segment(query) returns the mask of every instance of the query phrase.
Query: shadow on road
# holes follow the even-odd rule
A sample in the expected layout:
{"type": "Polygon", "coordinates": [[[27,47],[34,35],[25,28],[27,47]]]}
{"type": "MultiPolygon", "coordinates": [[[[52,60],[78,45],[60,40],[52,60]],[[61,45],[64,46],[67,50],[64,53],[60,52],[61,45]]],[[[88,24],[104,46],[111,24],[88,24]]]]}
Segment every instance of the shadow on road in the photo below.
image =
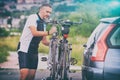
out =
{"type": "MultiPolygon", "coordinates": [[[[0,69],[0,80],[19,80],[19,69],[0,69]]],[[[35,77],[35,80],[42,80],[44,78],[48,77],[50,72],[48,71],[50,70],[44,70],[40,69],[42,70],[38,69],[35,77]]],[[[81,80],[81,71],[77,71],[74,73],[70,73],[70,75],[73,79],[71,80],[81,80]]]]}

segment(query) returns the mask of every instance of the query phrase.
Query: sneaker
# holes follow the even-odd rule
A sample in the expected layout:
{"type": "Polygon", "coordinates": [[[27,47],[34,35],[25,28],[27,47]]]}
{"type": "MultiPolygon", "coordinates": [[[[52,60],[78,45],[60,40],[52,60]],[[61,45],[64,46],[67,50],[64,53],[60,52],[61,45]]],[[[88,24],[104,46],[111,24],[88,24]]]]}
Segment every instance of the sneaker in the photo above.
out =
{"type": "Polygon", "coordinates": [[[42,78],[41,80],[48,80],[46,78],[42,78]]]}
{"type": "Polygon", "coordinates": [[[51,80],[51,77],[47,77],[46,80],[51,80]]]}
{"type": "Polygon", "coordinates": [[[47,69],[51,70],[52,69],[52,65],[50,64],[49,63],[47,69]]]}

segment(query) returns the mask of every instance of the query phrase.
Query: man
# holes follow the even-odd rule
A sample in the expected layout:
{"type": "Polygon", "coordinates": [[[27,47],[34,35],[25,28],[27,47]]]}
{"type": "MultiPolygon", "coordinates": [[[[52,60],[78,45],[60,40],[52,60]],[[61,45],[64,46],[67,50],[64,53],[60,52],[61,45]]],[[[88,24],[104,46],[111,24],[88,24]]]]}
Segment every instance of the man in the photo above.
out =
{"type": "Polygon", "coordinates": [[[47,45],[48,47],[49,43],[46,38],[46,36],[47,36],[54,33],[55,31],[56,33],[56,29],[57,28],[53,27],[48,31],[46,31],[45,27],[46,27],[45,23],[45,19],[49,18],[50,15],[52,11],[52,7],[48,4],[43,4],[40,8],[38,13],[37,14],[33,14],[29,16],[24,27],[23,32],[21,36],[20,41],[18,47],[18,57],[19,61],[20,73],[20,80],[34,80],[35,75],[38,63],[38,49],[40,41],[45,45],[47,45]]]}

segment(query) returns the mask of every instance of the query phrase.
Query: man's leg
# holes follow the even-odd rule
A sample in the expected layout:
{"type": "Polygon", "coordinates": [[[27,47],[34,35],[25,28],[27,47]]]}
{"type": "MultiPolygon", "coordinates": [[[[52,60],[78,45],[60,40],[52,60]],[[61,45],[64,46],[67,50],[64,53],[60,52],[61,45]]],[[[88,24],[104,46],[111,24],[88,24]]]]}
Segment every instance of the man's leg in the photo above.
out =
{"type": "Polygon", "coordinates": [[[29,74],[29,69],[28,64],[29,66],[29,59],[28,61],[29,56],[28,58],[28,53],[26,53],[19,51],[18,54],[19,65],[20,71],[20,80],[27,80],[27,78],[29,74]]]}
{"type": "Polygon", "coordinates": [[[27,79],[28,80],[34,80],[36,72],[36,69],[29,69],[29,73],[27,79]]]}
{"type": "Polygon", "coordinates": [[[28,75],[29,73],[29,69],[25,68],[21,69],[20,70],[20,80],[27,80],[28,75]]]}
{"type": "Polygon", "coordinates": [[[25,69],[20,69],[20,80],[34,80],[36,71],[35,69],[31,69],[23,68],[25,69]]]}
{"type": "Polygon", "coordinates": [[[33,54],[21,52],[18,53],[19,57],[18,56],[19,61],[20,73],[20,80],[34,80],[35,75],[38,63],[38,54],[33,54]]]}
{"type": "Polygon", "coordinates": [[[29,56],[29,67],[28,65],[29,69],[29,73],[27,79],[28,80],[34,80],[37,68],[38,62],[38,54],[29,54],[28,52],[29,56]]]}

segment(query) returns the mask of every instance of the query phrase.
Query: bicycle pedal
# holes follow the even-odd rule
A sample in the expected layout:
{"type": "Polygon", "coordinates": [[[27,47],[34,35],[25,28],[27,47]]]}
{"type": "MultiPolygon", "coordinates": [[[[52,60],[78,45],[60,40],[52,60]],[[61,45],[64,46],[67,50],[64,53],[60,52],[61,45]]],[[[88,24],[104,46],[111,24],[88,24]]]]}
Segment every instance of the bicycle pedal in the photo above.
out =
{"type": "Polygon", "coordinates": [[[43,57],[42,56],[41,61],[47,61],[47,57],[43,57]]]}
{"type": "Polygon", "coordinates": [[[77,59],[73,58],[70,59],[71,65],[73,65],[77,64],[78,60],[77,62],[77,59]]]}
{"type": "Polygon", "coordinates": [[[73,70],[70,70],[69,73],[75,73],[77,71],[73,70]]]}
{"type": "Polygon", "coordinates": [[[72,78],[71,76],[69,80],[72,80],[72,78]]]}
{"type": "Polygon", "coordinates": [[[41,80],[48,80],[46,78],[42,78],[41,80]]]}
{"type": "Polygon", "coordinates": [[[47,67],[47,69],[51,71],[53,69],[51,67],[47,67]]]}
{"type": "Polygon", "coordinates": [[[51,77],[45,77],[47,78],[43,78],[40,80],[52,80],[51,77]]]}

